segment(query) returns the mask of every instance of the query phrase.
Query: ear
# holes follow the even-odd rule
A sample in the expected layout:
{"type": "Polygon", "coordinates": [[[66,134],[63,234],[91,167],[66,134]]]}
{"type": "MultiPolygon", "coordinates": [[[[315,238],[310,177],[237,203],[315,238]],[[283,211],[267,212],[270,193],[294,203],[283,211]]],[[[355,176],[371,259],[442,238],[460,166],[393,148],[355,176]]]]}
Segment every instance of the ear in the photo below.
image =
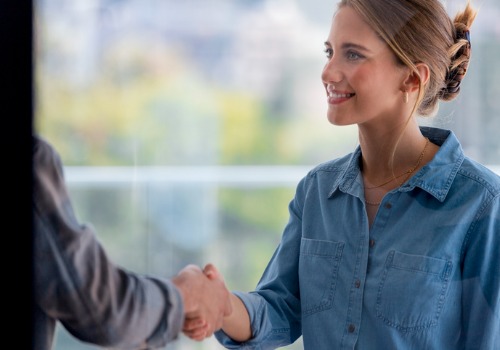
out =
{"type": "Polygon", "coordinates": [[[410,71],[403,83],[402,90],[404,91],[411,92],[415,91],[419,89],[419,83],[421,80],[422,86],[426,85],[429,79],[430,75],[430,70],[427,64],[423,63],[416,63],[416,71],[410,71]]]}

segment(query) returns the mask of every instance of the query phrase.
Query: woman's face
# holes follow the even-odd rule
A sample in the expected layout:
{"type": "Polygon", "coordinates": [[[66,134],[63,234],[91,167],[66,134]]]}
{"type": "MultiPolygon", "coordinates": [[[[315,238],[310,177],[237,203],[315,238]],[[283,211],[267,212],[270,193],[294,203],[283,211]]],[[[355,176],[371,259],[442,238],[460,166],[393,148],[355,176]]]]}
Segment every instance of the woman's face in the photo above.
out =
{"type": "Polygon", "coordinates": [[[327,116],[331,123],[337,125],[344,125],[370,123],[395,123],[394,118],[401,118],[403,114],[403,83],[408,75],[408,69],[397,64],[395,56],[384,41],[380,39],[372,28],[349,6],[343,6],[338,10],[333,19],[328,39],[325,43],[328,60],[322,73],[322,80],[327,94],[328,108],[327,116]]]}

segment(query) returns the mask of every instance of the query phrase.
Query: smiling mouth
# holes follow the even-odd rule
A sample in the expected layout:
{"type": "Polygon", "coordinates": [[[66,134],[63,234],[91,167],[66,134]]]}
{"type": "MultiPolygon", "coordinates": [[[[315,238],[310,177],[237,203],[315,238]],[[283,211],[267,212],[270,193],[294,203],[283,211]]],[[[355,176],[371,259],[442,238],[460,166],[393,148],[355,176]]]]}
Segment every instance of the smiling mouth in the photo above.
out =
{"type": "Polygon", "coordinates": [[[346,101],[347,101],[354,96],[355,96],[355,93],[341,93],[330,91],[328,91],[327,99],[329,104],[332,105],[338,105],[346,101]]]}
{"type": "Polygon", "coordinates": [[[329,92],[328,97],[332,99],[344,99],[349,98],[355,95],[354,93],[343,93],[329,92]]]}
{"type": "Polygon", "coordinates": [[[346,91],[341,91],[334,86],[336,85],[330,84],[326,84],[325,86],[327,94],[327,99],[329,104],[336,105],[340,104],[348,100],[354,96],[355,96],[355,93],[351,93],[346,91]]]}

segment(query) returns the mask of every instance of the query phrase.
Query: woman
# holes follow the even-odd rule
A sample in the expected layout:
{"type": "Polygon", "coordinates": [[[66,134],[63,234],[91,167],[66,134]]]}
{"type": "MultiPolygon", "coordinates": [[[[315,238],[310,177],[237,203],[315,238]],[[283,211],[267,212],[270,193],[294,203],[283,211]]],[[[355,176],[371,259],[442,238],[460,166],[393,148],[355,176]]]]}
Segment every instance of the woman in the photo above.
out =
{"type": "MultiPolygon", "coordinates": [[[[254,292],[246,293],[235,292],[232,297],[233,313],[225,318],[222,330],[215,335],[226,348],[271,349],[291,344],[302,334],[304,349],[500,349],[500,177],[465,156],[457,139],[451,131],[419,126],[415,117],[434,115],[440,100],[452,100],[460,92],[460,83],[466,72],[470,55],[469,29],[477,13],[468,5],[452,22],[438,0],[342,0],[333,19],[326,46],[327,62],[322,75],[328,103],[328,120],[335,125],[358,124],[360,145],[354,153],[318,166],[302,179],[289,206],[290,218],[279,245],[254,292]]],[[[194,338],[201,336],[193,322],[185,322],[185,333],[194,338]]]]}

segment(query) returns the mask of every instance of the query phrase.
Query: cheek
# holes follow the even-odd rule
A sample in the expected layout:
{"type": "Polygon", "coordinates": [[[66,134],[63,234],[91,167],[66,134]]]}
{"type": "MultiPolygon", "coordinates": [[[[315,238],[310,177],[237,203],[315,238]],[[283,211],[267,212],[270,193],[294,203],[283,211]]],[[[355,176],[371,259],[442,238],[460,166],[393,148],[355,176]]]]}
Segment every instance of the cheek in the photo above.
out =
{"type": "Polygon", "coordinates": [[[352,70],[350,76],[350,84],[357,94],[359,99],[366,101],[368,100],[374,103],[383,102],[383,101],[387,102],[388,94],[394,95],[398,89],[396,81],[397,79],[387,69],[383,69],[379,67],[364,66],[360,66],[352,70]]]}
{"type": "Polygon", "coordinates": [[[361,93],[364,91],[372,89],[375,85],[373,70],[366,66],[362,65],[352,69],[349,75],[349,79],[351,86],[355,89],[356,93],[361,93]]]}

